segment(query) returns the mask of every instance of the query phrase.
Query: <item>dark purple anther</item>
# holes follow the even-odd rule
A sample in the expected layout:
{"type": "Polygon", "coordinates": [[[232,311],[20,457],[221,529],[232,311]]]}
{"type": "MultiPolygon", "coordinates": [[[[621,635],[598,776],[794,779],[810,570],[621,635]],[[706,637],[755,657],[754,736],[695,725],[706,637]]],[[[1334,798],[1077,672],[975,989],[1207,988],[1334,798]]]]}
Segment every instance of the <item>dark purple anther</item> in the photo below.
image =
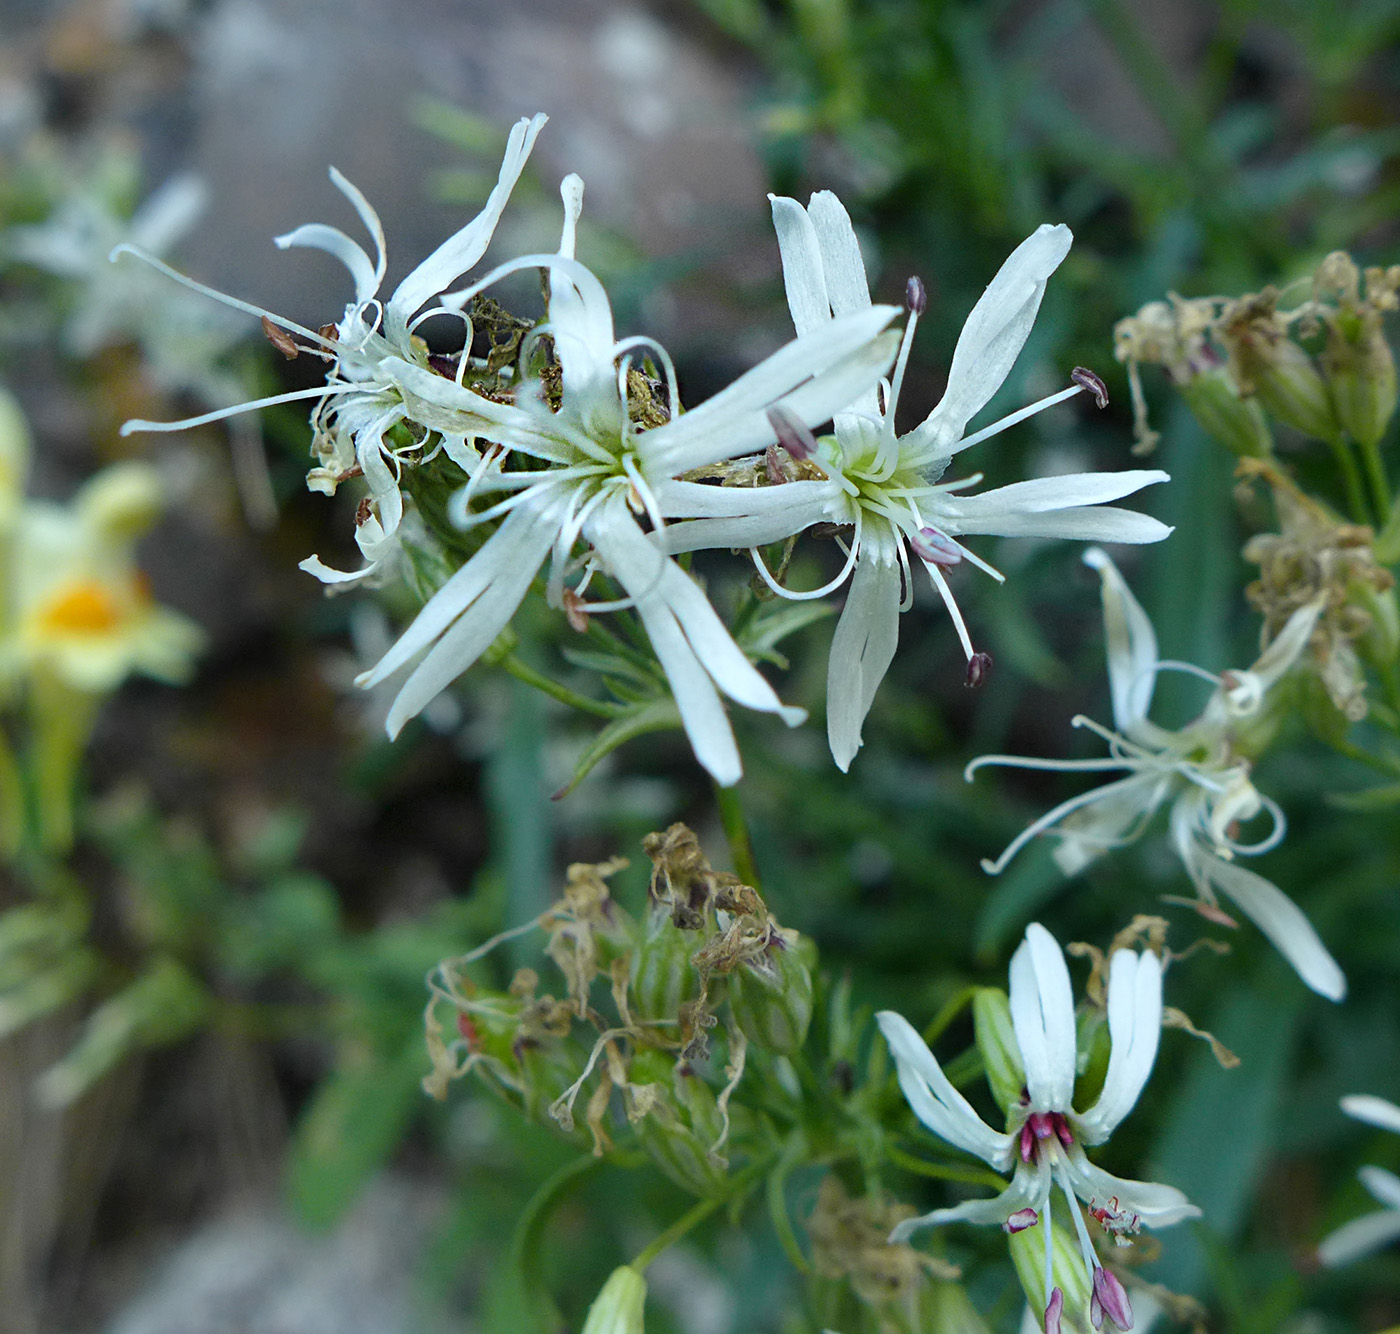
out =
{"type": "Polygon", "coordinates": [[[973,689],[980,688],[986,681],[991,671],[993,664],[993,656],[986,652],[977,652],[968,660],[965,681],[965,687],[973,689]]]}
{"type": "Polygon", "coordinates": [[[1118,1278],[1105,1268],[1096,1265],[1093,1277],[1093,1294],[1091,1304],[1091,1317],[1096,1329],[1101,1327],[1104,1314],[1121,1331],[1131,1330],[1135,1321],[1128,1295],[1118,1278]]]}
{"type": "Polygon", "coordinates": [[[1036,1225],[1039,1220],[1037,1211],[1029,1206],[1011,1214],[1003,1225],[1003,1230],[1009,1234],[1013,1234],[1027,1229],[1036,1225]]]}
{"type": "Polygon", "coordinates": [[[767,417],[775,432],[778,442],[795,459],[801,461],[808,459],[817,451],[817,441],[809,427],[787,408],[779,403],[767,408],[767,417]]]}
{"type": "Polygon", "coordinates": [[[925,312],[927,305],[927,294],[924,284],[918,276],[913,276],[908,279],[906,287],[906,305],[911,312],[916,315],[921,315],[925,312]]]}
{"type": "Polygon", "coordinates": [[[1107,389],[1103,380],[1093,371],[1084,367],[1075,367],[1071,374],[1071,378],[1074,383],[1093,395],[1097,406],[1101,409],[1107,406],[1109,401],[1107,389]]]}
{"type": "Polygon", "coordinates": [[[1061,1315],[1064,1303],[1063,1291],[1058,1287],[1054,1287],[1050,1299],[1045,1311],[1044,1322],[1044,1328],[1045,1334],[1060,1334],[1061,1326],[1061,1315]]]}

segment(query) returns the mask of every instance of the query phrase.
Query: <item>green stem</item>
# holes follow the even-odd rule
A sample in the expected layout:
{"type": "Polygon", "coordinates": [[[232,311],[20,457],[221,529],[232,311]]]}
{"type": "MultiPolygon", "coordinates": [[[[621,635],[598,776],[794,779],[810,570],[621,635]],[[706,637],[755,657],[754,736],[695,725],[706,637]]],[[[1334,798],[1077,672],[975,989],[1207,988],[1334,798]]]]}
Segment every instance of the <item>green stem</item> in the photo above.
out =
{"type": "Polygon", "coordinates": [[[934,1163],[888,1144],[885,1151],[890,1162],[906,1171],[925,1177],[973,1185],[984,1185],[1000,1191],[1005,1189],[1007,1182],[989,1169],[951,1164],[934,1163]]]}
{"type": "Polygon", "coordinates": [[[641,1273],[663,1252],[686,1235],[708,1216],[742,1195],[752,1181],[766,1169],[771,1158],[750,1167],[735,1175],[728,1191],[721,1195],[700,1201],[659,1234],[630,1262],[630,1266],[641,1273]]]}
{"type": "Polygon", "coordinates": [[[9,863],[18,855],[23,842],[25,826],[25,790],[20,768],[7,734],[0,728],[0,858],[9,863]]]}
{"type": "Polygon", "coordinates": [[[971,985],[964,988],[952,997],[942,1008],[922,1035],[926,1044],[931,1046],[960,1012],[972,1001],[979,988],[971,985]]]}
{"type": "Polygon", "coordinates": [[[1360,471],[1345,440],[1338,436],[1330,438],[1327,442],[1333,453],[1335,461],[1341,474],[1347,498],[1347,503],[1353,519],[1357,524],[1367,524],[1369,520],[1369,508],[1366,503],[1365,494],[1360,471]]]}
{"type": "Polygon", "coordinates": [[[736,788],[723,786],[715,782],[714,787],[719,812],[736,873],[744,884],[761,891],[761,886],[747,824],[736,788]]]}
{"type": "Polygon", "coordinates": [[[50,673],[36,673],[29,688],[33,735],[31,746],[40,840],[46,850],[61,854],[71,849],[74,833],[77,777],[102,696],[71,688],[50,673]]]}
{"type": "Polygon", "coordinates": [[[1358,442],[1359,447],[1369,480],[1377,514],[1380,522],[1384,523],[1391,512],[1392,501],[1391,492],[1378,444],[1374,442],[1368,445],[1364,443],[1358,442]]]}
{"type": "Polygon", "coordinates": [[[510,675],[568,706],[593,715],[610,719],[620,716],[624,711],[622,706],[588,698],[564,686],[534,669],[512,652],[500,660],[500,664],[510,675]]]}

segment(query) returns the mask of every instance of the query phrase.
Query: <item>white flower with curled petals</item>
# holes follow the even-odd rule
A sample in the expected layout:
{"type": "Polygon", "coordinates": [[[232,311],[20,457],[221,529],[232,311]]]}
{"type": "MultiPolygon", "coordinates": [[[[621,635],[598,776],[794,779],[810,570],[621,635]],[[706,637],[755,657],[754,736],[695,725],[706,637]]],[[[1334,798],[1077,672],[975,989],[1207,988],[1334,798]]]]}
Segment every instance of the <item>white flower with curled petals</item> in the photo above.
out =
{"type": "Polygon", "coordinates": [[[1005,1133],[988,1126],[949,1080],[916,1030],[898,1013],[883,1011],[876,1018],[894,1057],[900,1086],[916,1117],[939,1138],[977,1156],[999,1172],[1014,1171],[1009,1187],[992,1199],[972,1200],[901,1223],[891,1235],[891,1243],[903,1242],[918,1228],[955,1222],[998,1224],[1009,1233],[1042,1226],[1045,1245],[1044,1319],[1047,1330],[1056,1329],[1065,1294],[1053,1283],[1052,1195],[1057,1187],[1066,1200],[1090,1284],[1092,1321],[1098,1329],[1106,1316],[1118,1329],[1132,1328],[1132,1312],[1120,1283],[1099,1261],[1077,1200],[1085,1201],[1093,1218],[1115,1239],[1125,1239],[1141,1226],[1164,1227],[1200,1213],[1175,1187],[1118,1178],[1090,1163],[1084,1148],[1105,1142],[1136,1103],[1154,1064],[1161,1030],[1161,964],[1153,953],[1119,949],[1110,958],[1107,1011],[1111,1053],[1102,1091],[1091,1108],[1079,1113],[1072,1106],[1077,1060],[1074,1002],[1068,972],[1059,944],[1042,925],[1032,923],[1011,961],[1009,997],[1011,1018],[1024,1087],[1019,1103],[1010,1109],[1005,1133]]]}
{"type": "MultiPolygon", "coordinates": [[[[497,529],[431,599],[392,650],[360,682],[370,687],[418,659],[389,713],[391,735],[480,657],[509,621],[547,558],[546,599],[584,616],[630,607],[636,611],[674,694],[683,726],[701,763],[721,785],[738,781],[742,767],[720,694],[753,709],[778,714],[792,726],[806,715],[784,705],[735,643],[698,585],[655,541],[676,511],[677,475],[775,444],[770,409],[806,424],[823,422],[875,382],[894,358],[895,338],[881,333],[898,312],[894,307],[867,307],[790,343],[706,402],[681,414],[674,368],[664,349],[644,337],[616,339],[609,302],[599,280],[572,255],[583,184],[573,175],[564,181],[565,225],[559,253],[528,255],[498,267],[470,287],[443,300],[460,305],[511,272],[537,267],[549,273],[548,315],[525,339],[520,364],[529,365],[547,338],[561,373],[557,398],[533,381],[522,383],[508,403],[452,383],[430,368],[398,362],[394,380],[411,419],[434,430],[474,437],[495,447],[466,466],[471,481],[454,499],[454,518],[463,528],[500,521],[497,529]],[[632,418],[627,376],[639,349],[651,350],[666,376],[667,420],[646,427],[632,418]],[[595,573],[612,577],[625,595],[614,602],[583,602],[583,595],[595,573]],[[501,466],[508,454],[519,466],[501,466]]],[[[678,502],[691,514],[727,500],[727,490],[707,487],[701,497],[678,502]]]]}
{"type": "MultiPolygon", "coordinates": [[[[981,476],[941,481],[955,455],[1089,386],[1081,382],[969,435],[966,426],[1002,385],[1030,333],[1048,281],[1072,243],[1068,227],[1044,225],[1009,256],[971,312],[956,345],[944,396],[924,422],[903,436],[895,434],[895,413],[909,349],[924,299],[918,282],[910,283],[910,314],[892,382],[865,393],[834,419],[835,436],[795,447],[826,473],[826,480],[802,480],[767,488],[732,489],[726,515],[675,526],[666,537],[669,551],[721,546],[753,548],[787,538],[822,520],[853,529],[844,543],[848,558],[838,576],[822,588],[796,594],[776,583],[753,551],[760,572],[777,593],[788,598],[822,597],[850,579],[846,603],[834,635],[828,674],[828,732],[833,758],[846,771],[860,746],[862,725],[897,646],[899,614],[912,604],[911,552],[928,574],[954,621],[973,679],[982,667],[943,571],[965,560],[1000,581],[1003,577],[958,540],[971,535],[1028,536],[1139,543],[1161,540],[1171,530],[1151,517],[1104,505],[1168,477],[1157,469],[1078,474],[1019,482],[979,494],[967,494],[981,476]]],[[[791,198],[771,198],[790,310],[800,337],[871,305],[866,275],[851,220],[835,194],[820,191],[805,209],[791,198]]]]}
{"type": "Polygon", "coordinates": [[[1287,825],[1280,807],[1251,782],[1254,733],[1271,726],[1265,710],[1268,692],[1286,675],[1307,645],[1322,609],[1321,600],[1298,609],[1249,670],[1229,671],[1218,677],[1192,665],[1160,660],[1152,624],[1106,553],[1091,548],[1084,560],[1100,573],[1112,705],[1116,732],[1081,715],[1071,721],[1105,739],[1110,751],[1108,758],[1070,761],[1001,755],[980,756],[966,767],[966,776],[987,765],[1062,771],[1122,772],[1125,776],[1062,803],[1033,822],[984,870],[997,875],[1032,838],[1048,831],[1060,839],[1053,856],[1066,875],[1073,875],[1106,850],[1136,841],[1158,809],[1169,805],[1169,837],[1198,894],[1193,906],[1212,921],[1235,925],[1220,907],[1217,892],[1229,898],[1261,930],[1311,989],[1332,1000],[1341,1000],[1347,988],[1344,975],[1301,910],[1276,885],[1237,864],[1236,857],[1267,852],[1282,840],[1287,825]],[[1199,718],[1176,732],[1161,727],[1148,718],[1156,675],[1166,669],[1185,670],[1216,686],[1199,718]],[[1237,838],[1237,824],[1267,814],[1272,827],[1262,839],[1246,843],[1237,838]]]}
{"type": "MultiPolygon", "coordinates": [[[[374,256],[339,229],[320,223],[307,224],[275,239],[279,248],[317,248],[342,261],[352,277],[355,292],[338,323],[316,333],[278,315],[195,283],[137,245],[123,244],[111,252],[114,260],[129,252],[185,285],[291,334],[282,344],[289,352],[308,351],[324,355],[331,363],[324,385],[276,395],[175,422],[128,421],[122,432],[181,430],[250,410],[303,399],[319,399],[312,416],[319,467],[311,471],[308,486],[329,492],[354,469],[364,474],[372,504],[357,524],[356,539],[366,565],[352,573],[333,570],[312,555],[301,566],[328,584],[356,583],[382,574],[399,553],[398,533],[404,510],[398,477],[405,456],[419,452],[417,444],[395,445],[389,434],[408,417],[398,381],[401,367],[429,367],[428,347],[414,332],[428,319],[445,315],[461,321],[462,311],[436,305],[421,309],[481,261],[546,116],[520,120],[511,131],[497,181],[481,212],[413,269],[384,303],[378,295],[386,270],[385,236],[379,217],[362,193],[333,167],[330,180],[349,201],[373,240],[374,256]]],[[[466,469],[477,457],[465,437],[443,436],[442,448],[466,469]]]]}
{"type": "MultiPolygon", "coordinates": [[[[1318,1249],[1319,1259],[1327,1266],[1334,1267],[1349,1263],[1400,1239],[1400,1177],[1380,1167],[1367,1165],[1358,1172],[1361,1183],[1383,1208],[1345,1224],[1323,1240],[1318,1249]]],[[[1342,1110],[1355,1119],[1400,1134],[1400,1106],[1371,1095],[1350,1095],[1341,1099],[1342,1110]]]]}

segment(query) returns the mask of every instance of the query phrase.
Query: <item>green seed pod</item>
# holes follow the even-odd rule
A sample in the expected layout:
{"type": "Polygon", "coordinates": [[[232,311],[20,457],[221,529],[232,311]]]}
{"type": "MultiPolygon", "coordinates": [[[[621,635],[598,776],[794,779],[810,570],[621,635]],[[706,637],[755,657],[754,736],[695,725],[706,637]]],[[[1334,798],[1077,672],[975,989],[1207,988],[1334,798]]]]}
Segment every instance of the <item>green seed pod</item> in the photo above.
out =
{"type": "Polygon", "coordinates": [[[774,928],[766,948],[760,956],[743,960],[730,974],[730,1009],[739,1028],[752,1043],[776,1054],[789,1055],[797,1051],[805,1040],[812,1016],[814,991],[812,973],[818,958],[813,941],[793,930],[774,928]]]}
{"type": "Polygon", "coordinates": [[[1332,396],[1313,358],[1301,347],[1286,337],[1273,344],[1265,358],[1251,368],[1259,402],[1269,414],[1309,436],[1322,440],[1336,439],[1340,432],[1340,424],[1333,409],[1332,396]]]}
{"type": "Polygon", "coordinates": [[[659,1169],[684,1189],[707,1199],[722,1194],[726,1188],[726,1170],[722,1159],[710,1152],[724,1128],[713,1089],[686,1064],[678,1065],[663,1052],[643,1051],[633,1057],[629,1075],[635,1083],[655,1083],[667,1092],[636,1125],[639,1140],[659,1169]]]}
{"type": "MultiPolygon", "coordinates": [[[[1063,1227],[1052,1227],[1052,1287],[1060,1288],[1064,1300],[1060,1328],[1062,1334],[1093,1334],[1089,1318],[1089,1307],[1092,1294],[1089,1275],[1076,1240],[1063,1227]]],[[[1010,1255],[1032,1311],[1041,1316],[1045,1308],[1045,1243],[1042,1222],[1007,1235],[1010,1255]]]]}
{"type": "Polygon", "coordinates": [[[1380,669],[1392,666],[1400,655],[1400,611],[1397,607],[1395,587],[1379,590],[1367,583],[1359,583],[1355,590],[1349,590],[1349,600],[1364,609],[1370,618],[1370,624],[1355,643],[1360,657],[1373,667],[1380,669]]]}
{"type": "Polygon", "coordinates": [[[1018,1044],[1015,1037],[1007,993],[997,988],[980,988],[973,998],[975,1043],[984,1060],[988,1082],[998,1105],[1008,1114],[1020,1104],[1026,1081],[1018,1044]]]}
{"type": "Polygon", "coordinates": [[[1267,458],[1272,454],[1273,442],[1267,419],[1257,399],[1242,397],[1226,367],[1220,366],[1189,377],[1178,383],[1179,390],[1203,430],[1237,456],[1267,458]]]}
{"type": "Polygon", "coordinates": [[[1337,417],[1347,432],[1362,445],[1373,446],[1382,438],[1397,407],[1397,374],[1393,354],[1382,330],[1381,312],[1370,306],[1342,308],[1330,323],[1321,362],[1337,417]]]}
{"type": "Polygon", "coordinates": [[[666,915],[654,914],[650,922],[639,930],[642,938],[633,951],[631,966],[631,1004],[634,1017],[641,1020],[677,1020],[681,1005],[699,996],[700,980],[692,962],[694,954],[705,943],[702,933],[677,929],[666,915]]]}

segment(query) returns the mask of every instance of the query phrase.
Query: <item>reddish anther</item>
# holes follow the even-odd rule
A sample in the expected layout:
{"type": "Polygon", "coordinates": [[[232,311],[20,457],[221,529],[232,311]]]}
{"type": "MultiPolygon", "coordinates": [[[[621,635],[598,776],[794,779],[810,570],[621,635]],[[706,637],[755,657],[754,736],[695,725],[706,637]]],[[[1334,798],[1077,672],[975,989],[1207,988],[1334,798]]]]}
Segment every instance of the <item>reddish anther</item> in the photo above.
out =
{"type": "Polygon", "coordinates": [[[1093,371],[1084,367],[1075,367],[1071,374],[1072,381],[1087,392],[1093,395],[1097,406],[1101,409],[1108,405],[1109,400],[1106,386],[1101,378],[1093,371]]]}
{"type": "Polygon", "coordinates": [[[1038,1213],[1034,1208],[1026,1207],[1011,1214],[1003,1224],[1003,1230],[1008,1233],[1013,1234],[1027,1229],[1036,1225],[1039,1221],[1038,1213]]]}
{"type": "Polygon", "coordinates": [[[817,450],[817,441],[809,427],[790,410],[780,404],[769,407],[766,414],[779,443],[795,459],[801,461],[810,458],[817,450]]]}
{"type": "Polygon", "coordinates": [[[925,312],[927,305],[927,295],[925,286],[922,280],[916,276],[911,276],[908,280],[906,287],[906,305],[911,312],[917,315],[921,315],[925,312]]]}
{"type": "Polygon", "coordinates": [[[1106,1268],[1096,1265],[1093,1278],[1093,1293],[1091,1301],[1091,1319],[1096,1329],[1101,1328],[1104,1315],[1121,1331],[1132,1330],[1134,1322],[1134,1317],[1128,1296],[1120,1280],[1106,1268]]]}
{"type": "Polygon", "coordinates": [[[993,664],[993,656],[985,652],[976,652],[968,661],[965,679],[965,687],[972,689],[979,688],[984,685],[991,671],[993,664]]]}
{"type": "Polygon", "coordinates": [[[1064,1303],[1063,1291],[1058,1287],[1054,1287],[1044,1317],[1044,1328],[1045,1334],[1060,1334],[1061,1326],[1061,1315],[1064,1303]]]}

